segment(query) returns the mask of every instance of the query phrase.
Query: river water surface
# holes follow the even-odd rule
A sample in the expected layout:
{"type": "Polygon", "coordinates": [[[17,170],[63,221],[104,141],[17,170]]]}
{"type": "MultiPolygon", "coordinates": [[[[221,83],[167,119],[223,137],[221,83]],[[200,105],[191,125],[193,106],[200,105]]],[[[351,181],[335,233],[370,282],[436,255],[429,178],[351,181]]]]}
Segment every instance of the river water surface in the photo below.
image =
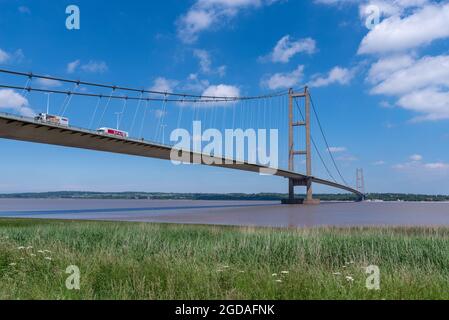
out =
{"type": "Polygon", "coordinates": [[[374,202],[351,203],[347,202],[325,202],[318,206],[294,206],[282,205],[277,202],[265,201],[201,201],[179,200],[174,201],[160,200],[100,200],[36,199],[0,199],[0,218],[66,219],[87,220],[132,221],[166,223],[199,224],[280,227],[346,226],[449,226],[449,203],[374,202]]]}

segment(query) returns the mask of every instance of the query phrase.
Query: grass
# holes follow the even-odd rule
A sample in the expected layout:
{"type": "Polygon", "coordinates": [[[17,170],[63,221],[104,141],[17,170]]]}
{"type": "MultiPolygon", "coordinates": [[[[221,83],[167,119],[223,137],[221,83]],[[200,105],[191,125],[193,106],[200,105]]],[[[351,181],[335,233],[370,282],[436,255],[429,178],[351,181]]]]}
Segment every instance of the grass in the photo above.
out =
{"type": "Polygon", "coordinates": [[[449,228],[356,228],[334,229],[290,229],[286,230],[206,226],[191,226],[132,223],[23,220],[0,220],[0,299],[449,299],[449,228]],[[369,265],[379,265],[381,273],[381,291],[367,290],[365,268],[369,265]],[[71,291],[66,288],[66,267],[76,265],[81,269],[81,289],[71,291]],[[347,281],[346,276],[354,277],[354,281],[347,281]]]}

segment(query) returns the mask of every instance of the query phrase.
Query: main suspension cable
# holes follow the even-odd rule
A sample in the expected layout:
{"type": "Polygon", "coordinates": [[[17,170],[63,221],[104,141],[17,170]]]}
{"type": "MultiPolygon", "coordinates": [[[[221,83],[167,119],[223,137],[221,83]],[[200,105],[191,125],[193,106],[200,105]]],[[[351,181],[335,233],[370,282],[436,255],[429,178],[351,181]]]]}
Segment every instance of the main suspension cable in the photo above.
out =
{"type": "Polygon", "coordinates": [[[312,106],[313,111],[315,116],[317,120],[318,125],[326,145],[327,149],[328,152],[332,160],[333,164],[339,175],[341,179],[346,186],[348,186],[348,184],[344,178],[341,172],[333,155],[331,151],[331,149],[325,134],[319,118],[311,95],[309,94],[312,106]]]}
{"type": "Polygon", "coordinates": [[[240,96],[220,96],[198,95],[185,93],[165,92],[153,90],[149,90],[126,87],[83,81],[63,78],[36,74],[16,71],[4,69],[0,69],[0,73],[2,73],[19,76],[25,76],[31,78],[35,78],[56,81],[67,83],[73,83],[78,85],[82,85],[96,87],[125,91],[146,93],[150,94],[167,96],[195,98],[203,100],[204,99],[221,99],[226,101],[247,100],[253,100],[265,98],[270,98],[285,95],[289,93],[285,90],[273,93],[256,96],[238,97],[240,96]]]}
{"type": "MultiPolygon", "coordinates": [[[[242,100],[256,100],[252,98],[251,99],[243,97],[241,98],[211,98],[189,99],[179,99],[155,98],[147,97],[142,99],[139,97],[121,96],[113,95],[109,97],[112,99],[125,100],[125,99],[138,101],[139,100],[149,101],[168,102],[173,102],[186,104],[187,103],[226,103],[224,102],[230,103],[242,100]]],[[[100,94],[81,92],[76,92],[60,90],[28,87],[25,88],[23,87],[10,85],[0,84],[0,88],[5,88],[19,90],[25,90],[27,92],[38,92],[60,94],[71,96],[96,97],[105,97],[105,94],[100,94]]],[[[116,88],[117,91],[121,89],[116,88]]],[[[261,97],[256,99],[262,99],[261,97]]]]}
{"type": "MultiPolygon", "coordinates": [[[[332,180],[336,183],[338,183],[332,174],[325,162],[314,139],[312,135],[311,136],[311,140],[314,147],[325,169],[332,180]]],[[[305,121],[305,118],[298,104],[297,99],[294,99],[298,110],[301,116],[302,121],[305,121]]]]}

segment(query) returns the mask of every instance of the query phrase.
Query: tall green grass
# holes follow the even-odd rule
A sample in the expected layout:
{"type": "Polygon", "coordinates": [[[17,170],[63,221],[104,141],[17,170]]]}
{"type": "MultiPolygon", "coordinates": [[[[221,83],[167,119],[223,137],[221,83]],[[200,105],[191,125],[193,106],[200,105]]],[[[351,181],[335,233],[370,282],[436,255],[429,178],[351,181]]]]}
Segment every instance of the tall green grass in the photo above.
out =
{"type": "Polygon", "coordinates": [[[205,226],[192,226],[127,223],[18,220],[0,220],[0,299],[449,299],[449,228],[397,228],[297,229],[286,230],[205,226]],[[369,265],[378,265],[381,271],[381,291],[367,290],[365,268],[369,265]],[[65,271],[69,265],[79,266],[81,273],[81,289],[72,291],[66,288],[65,281],[68,276],[65,271]]]}

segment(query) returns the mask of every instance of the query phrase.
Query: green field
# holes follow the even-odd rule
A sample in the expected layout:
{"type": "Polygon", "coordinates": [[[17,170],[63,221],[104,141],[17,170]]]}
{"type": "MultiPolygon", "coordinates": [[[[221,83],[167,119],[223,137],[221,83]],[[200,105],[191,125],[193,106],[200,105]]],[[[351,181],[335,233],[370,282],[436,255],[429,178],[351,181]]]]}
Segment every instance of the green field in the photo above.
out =
{"type": "Polygon", "coordinates": [[[204,226],[187,226],[129,223],[10,220],[0,220],[0,299],[449,299],[449,228],[411,228],[291,229],[287,230],[204,226]],[[365,268],[369,265],[378,265],[381,272],[381,291],[367,290],[365,268]],[[68,290],[65,285],[66,268],[71,265],[79,266],[81,273],[81,290],[68,290]]]}

